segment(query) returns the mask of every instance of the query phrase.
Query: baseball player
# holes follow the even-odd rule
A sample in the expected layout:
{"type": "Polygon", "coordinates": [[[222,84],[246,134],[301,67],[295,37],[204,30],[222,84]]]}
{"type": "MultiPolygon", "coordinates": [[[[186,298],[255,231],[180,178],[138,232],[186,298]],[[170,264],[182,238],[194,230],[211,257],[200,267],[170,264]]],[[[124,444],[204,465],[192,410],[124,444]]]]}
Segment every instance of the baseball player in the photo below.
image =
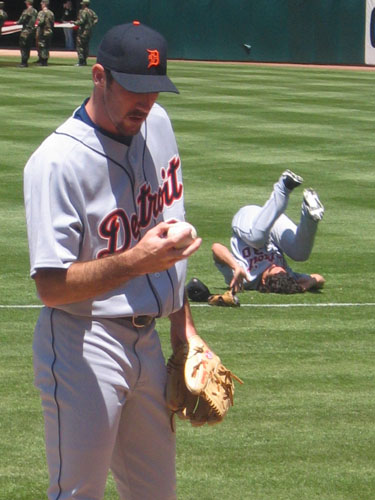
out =
{"type": "Polygon", "coordinates": [[[303,179],[287,169],[275,184],[270,197],[263,207],[252,205],[242,207],[234,216],[232,222],[231,253],[225,246],[215,242],[212,247],[214,263],[223,275],[227,284],[236,291],[241,289],[283,293],[303,292],[310,289],[321,288],[325,282],[324,278],[318,274],[302,274],[294,272],[287,264],[284,254],[296,261],[306,261],[311,253],[319,221],[323,218],[324,208],[320,201],[316,192],[311,189],[304,189],[300,222],[297,227],[284,213],[288,204],[289,196],[294,189],[303,183],[303,179]]]}
{"type": "Polygon", "coordinates": [[[137,21],[114,27],[106,33],[98,49],[97,62],[92,69],[93,92],[70,118],[46,139],[28,161],[24,174],[24,191],[32,276],[35,281],[38,294],[44,304],[35,329],[33,348],[34,354],[35,384],[40,390],[45,419],[46,448],[50,480],[48,498],[56,500],[69,498],[98,500],[103,497],[108,471],[112,470],[121,499],[175,500],[175,444],[165,400],[166,367],[155,325],[156,318],[169,316],[173,350],[197,333],[184,292],[187,258],[197,251],[202,241],[198,238],[185,248],[176,249],[177,244],[188,236],[189,229],[173,237],[167,235],[171,219],[184,220],[184,200],[180,158],[171,124],[165,110],[155,102],[159,92],[179,92],[166,74],[167,56],[166,40],[158,33],[137,21]]]}

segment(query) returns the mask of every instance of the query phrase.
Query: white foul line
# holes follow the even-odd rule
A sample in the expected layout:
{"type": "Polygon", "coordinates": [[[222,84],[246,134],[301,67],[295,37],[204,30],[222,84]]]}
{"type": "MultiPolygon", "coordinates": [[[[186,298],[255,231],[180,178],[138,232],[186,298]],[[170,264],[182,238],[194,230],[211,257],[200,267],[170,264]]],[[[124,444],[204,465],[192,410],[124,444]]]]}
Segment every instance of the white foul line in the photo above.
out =
{"type": "MultiPolygon", "coordinates": [[[[313,304],[241,304],[241,307],[247,307],[270,308],[281,308],[302,307],[350,307],[371,306],[369,307],[375,306],[375,303],[317,303],[313,304]]],[[[213,307],[206,304],[189,304],[193,307],[213,307]]]]}
{"type": "MultiPolygon", "coordinates": [[[[273,308],[282,308],[305,307],[359,307],[364,306],[371,307],[375,306],[375,303],[369,302],[367,303],[326,303],[288,304],[241,304],[241,307],[273,308]]],[[[42,305],[35,305],[31,304],[27,305],[0,305],[0,309],[37,309],[43,307],[42,305]]],[[[191,307],[213,307],[206,303],[190,303],[191,307]]]]}
{"type": "Polygon", "coordinates": [[[40,305],[0,305],[0,309],[26,309],[41,308],[44,306],[40,305]]]}

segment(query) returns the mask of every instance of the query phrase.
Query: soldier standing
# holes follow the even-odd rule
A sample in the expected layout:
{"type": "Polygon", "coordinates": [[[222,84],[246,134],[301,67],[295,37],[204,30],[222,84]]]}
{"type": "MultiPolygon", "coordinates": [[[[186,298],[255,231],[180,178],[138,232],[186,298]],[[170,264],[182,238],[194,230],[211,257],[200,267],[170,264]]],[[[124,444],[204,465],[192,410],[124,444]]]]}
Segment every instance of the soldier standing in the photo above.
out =
{"type": "Polygon", "coordinates": [[[41,0],[41,9],[38,14],[37,19],[37,28],[36,35],[38,55],[39,57],[37,64],[41,66],[48,66],[49,51],[51,44],[53,34],[54,20],[54,13],[48,9],[49,4],[49,0],[41,0]]]}
{"type": "Polygon", "coordinates": [[[0,1],[0,36],[1,34],[2,26],[3,26],[5,21],[9,18],[8,17],[7,13],[3,10],[4,6],[4,2],[2,1],[0,1]]]}
{"type": "Polygon", "coordinates": [[[87,58],[89,54],[89,43],[93,27],[98,21],[98,16],[93,10],[89,8],[90,0],[82,0],[81,3],[82,8],[79,12],[78,19],[73,23],[78,26],[78,31],[76,41],[76,46],[78,57],[78,62],[76,66],[87,66],[87,58]]]}
{"type": "Polygon", "coordinates": [[[17,23],[18,24],[22,25],[22,28],[19,39],[19,43],[21,54],[21,63],[18,67],[28,67],[28,60],[30,56],[30,52],[32,44],[34,39],[35,29],[35,23],[37,16],[37,11],[33,7],[33,0],[25,0],[26,8],[22,13],[17,23]]]}

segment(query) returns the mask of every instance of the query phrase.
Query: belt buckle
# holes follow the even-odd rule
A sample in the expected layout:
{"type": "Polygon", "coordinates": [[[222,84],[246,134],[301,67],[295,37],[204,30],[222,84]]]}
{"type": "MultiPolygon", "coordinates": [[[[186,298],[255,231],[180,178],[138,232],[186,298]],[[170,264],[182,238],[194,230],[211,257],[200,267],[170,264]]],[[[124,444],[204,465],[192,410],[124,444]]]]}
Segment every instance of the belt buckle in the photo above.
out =
{"type": "Polygon", "coordinates": [[[151,316],[143,315],[135,317],[134,315],[132,318],[132,323],[134,327],[138,328],[142,328],[150,325],[152,322],[154,318],[151,316]]]}

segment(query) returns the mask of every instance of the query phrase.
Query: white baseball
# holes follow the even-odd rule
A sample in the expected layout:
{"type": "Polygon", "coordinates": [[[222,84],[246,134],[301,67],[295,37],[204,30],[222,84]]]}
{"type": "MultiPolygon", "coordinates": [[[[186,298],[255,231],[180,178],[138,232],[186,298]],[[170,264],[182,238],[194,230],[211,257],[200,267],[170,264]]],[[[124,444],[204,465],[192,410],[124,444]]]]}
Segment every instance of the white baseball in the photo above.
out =
{"type": "Polygon", "coordinates": [[[173,223],[168,230],[167,237],[179,237],[182,232],[186,231],[186,229],[190,229],[190,233],[184,238],[175,245],[175,248],[180,249],[184,248],[191,244],[193,240],[197,238],[197,233],[195,227],[187,222],[178,221],[180,222],[173,223]]]}

